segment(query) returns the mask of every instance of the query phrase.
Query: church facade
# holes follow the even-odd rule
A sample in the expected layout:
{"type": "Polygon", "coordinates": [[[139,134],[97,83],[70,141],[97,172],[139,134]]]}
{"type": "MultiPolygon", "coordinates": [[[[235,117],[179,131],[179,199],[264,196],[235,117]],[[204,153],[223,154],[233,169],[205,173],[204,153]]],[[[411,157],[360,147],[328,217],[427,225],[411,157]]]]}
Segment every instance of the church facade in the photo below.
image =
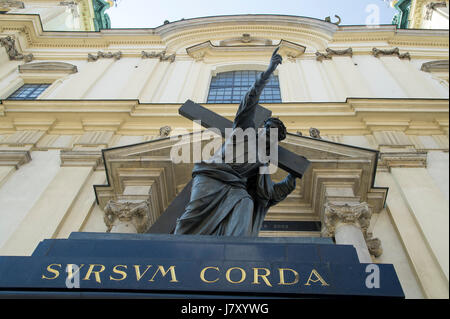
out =
{"type": "MultiPolygon", "coordinates": [[[[179,107],[189,99],[229,119],[233,120],[240,98],[259,72],[265,70],[273,50],[279,46],[283,61],[263,93],[260,103],[285,123],[289,134],[282,146],[309,159],[312,165],[287,200],[270,209],[260,233],[261,237],[330,237],[338,244],[355,245],[360,262],[393,264],[407,298],[448,298],[449,280],[449,127],[449,75],[448,29],[439,29],[448,14],[448,2],[409,1],[409,7],[397,5],[399,12],[398,25],[364,26],[347,26],[312,18],[275,15],[246,15],[206,17],[169,22],[152,29],[112,29],[105,11],[110,4],[101,0],[63,2],[46,0],[26,1],[0,1],[0,256],[28,256],[43,239],[66,238],[73,232],[92,232],[145,233],[151,231],[170,204],[189,182],[195,156],[207,146],[211,136],[178,113],[179,107]],[[177,161],[178,149],[190,152],[193,161],[177,161]]],[[[278,169],[273,180],[281,180],[286,174],[278,169]]]]}

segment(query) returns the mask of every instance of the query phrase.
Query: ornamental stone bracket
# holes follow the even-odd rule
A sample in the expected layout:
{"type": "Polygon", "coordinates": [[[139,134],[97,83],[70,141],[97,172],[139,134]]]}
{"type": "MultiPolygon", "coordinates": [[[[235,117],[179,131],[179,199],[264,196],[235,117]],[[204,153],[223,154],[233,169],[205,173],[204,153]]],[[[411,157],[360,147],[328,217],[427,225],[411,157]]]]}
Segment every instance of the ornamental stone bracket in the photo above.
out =
{"type": "Polygon", "coordinates": [[[404,59],[411,60],[411,57],[409,52],[403,53],[401,55],[398,47],[391,49],[384,50],[380,49],[378,49],[374,47],[372,50],[373,56],[376,56],[374,57],[378,58],[381,56],[396,56],[400,59],[404,59]]]}
{"type": "Polygon", "coordinates": [[[62,167],[67,166],[87,166],[92,167],[95,169],[103,163],[101,151],[73,151],[61,150],[60,155],[60,161],[62,167]]]}
{"type": "Polygon", "coordinates": [[[432,2],[427,4],[426,6],[426,10],[424,18],[424,20],[430,20],[432,19],[433,13],[436,9],[437,8],[445,8],[447,7],[447,3],[444,1],[442,2],[432,2]]]}
{"type": "Polygon", "coordinates": [[[22,60],[25,62],[31,62],[33,59],[33,54],[23,54],[18,51],[15,44],[15,39],[11,36],[6,36],[8,37],[0,38],[0,44],[4,47],[5,47],[7,53],[10,60],[22,60]]]}
{"type": "Polygon", "coordinates": [[[381,241],[377,238],[373,238],[372,233],[367,232],[369,227],[372,214],[372,210],[366,202],[358,203],[334,203],[326,202],[324,212],[323,235],[335,238],[337,244],[352,244],[356,249],[361,263],[369,263],[372,261],[370,255],[377,257],[381,256],[382,250],[381,241]]]}
{"type": "Polygon", "coordinates": [[[23,165],[31,161],[31,156],[29,151],[13,150],[0,150],[0,166],[13,166],[17,169],[22,165],[23,165]]]}
{"type": "Polygon", "coordinates": [[[321,62],[324,60],[331,60],[333,56],[347,56],[352,57],[353,55],[353,50],[350,46],[350,48],[342,50],[335,50],[328,48],[326,49],[326,53],[322,53],[318,51],[316,53],[316,60],[320,62],[321,62]]]}
{"type": "Polygon", "coordinates": [[[427,168],[427,151],[410,151],[408,152],[380,152],[379,157],[378,169],[381,171],[389,171],[393,168],[427,168]]]}
{"type": "Polygon", "coordinates": [[[145,233],[154,221],[151,220],[153,215],[150,200],[140,201],[113,200],[109,200],[104,209],[104,221],[107,227],[107,232],[132,233],[145,233]]]}
{"type": "Polygon", "coordinates": [[[147,52],[143,51],[141,52],[141,56],[143,59],[148,58],[159,58],[159,59],[161,62],[168,61],[171,63],[175,61],[176,55],[175,53],[171,54],[172,55],[167,55],[167,53],[165,50],[158,53],[154,52],[147,52]]]}
{"type": "Polygon", "coordinates": [[[113,58],[115,61],[120,60],[121,56],[122,56],[122,52],[120,51],[114,53],[110,52],[104,53],[106,52],[99,51],[98,50],[97,55],[94,55],[89,53],[88,56],[88,62],[94,62],[98,60],[100,58],[109,58],[107,59],[113,58]]]}

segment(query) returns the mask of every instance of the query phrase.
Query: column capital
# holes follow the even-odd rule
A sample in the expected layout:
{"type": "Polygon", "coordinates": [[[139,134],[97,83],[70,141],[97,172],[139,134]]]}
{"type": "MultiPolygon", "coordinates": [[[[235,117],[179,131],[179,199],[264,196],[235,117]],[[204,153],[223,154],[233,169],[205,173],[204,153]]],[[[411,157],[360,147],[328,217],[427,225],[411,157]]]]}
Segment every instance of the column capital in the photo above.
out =
{"type": "Polygon", "coordinates": [[[334,236],[337,227],[342,224],[352,224],[360,228],[365,237],[369,226],[372,214],[372,211],[369,206],[366,202],[360,203],[349,203],[337,204],[328,202],[325,204],[324,223],[325,221],[326,232],[328,236],[334,236]]]}
{"type": "Polygon", "coordinates": [[[383,251],[380,239],[374,238],[372,233],[368,232],[368,228],[370,224],[372,214],[372,210],[366,202],[360,203],[332,203],[328,202],[325,204],[324,221],[325,228],[323,232],[324,236],[336,237],[336,243],[338,243],[338,239],[337,232],[340,237],[349,239],[345,237],[345,233],[349,231],[348,229],[344,230],[344,227],[340,228],[341,226],[348,225],[353,225],[360,229],[360,240],[356,241],[360,243],[359,246],[364,247],[364,251],[368,252],[375,257],[380,257],[383,251]],[[365,241],[365,245],[361,244],[365,241]]]}
{"type": "Polygon", "coordinates": [[[107,232],[111,232],[112,228],[118,226],[121,224],[125,224],[129,223],[133,225],[137,233],[143,233],[150,227],[151,217],[151,209],[149,201],[137,201],[135,202],[119,200],[109,200],[104,209],[104,221],[107,227],[107,232]]]}

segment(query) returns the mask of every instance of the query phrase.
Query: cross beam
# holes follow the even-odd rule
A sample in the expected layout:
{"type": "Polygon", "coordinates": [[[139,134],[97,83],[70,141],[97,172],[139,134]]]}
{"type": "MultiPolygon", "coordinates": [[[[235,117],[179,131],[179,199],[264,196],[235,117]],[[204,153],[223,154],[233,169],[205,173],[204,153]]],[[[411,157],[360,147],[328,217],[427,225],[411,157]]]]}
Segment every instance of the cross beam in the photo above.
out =
{"type": "MultiPolygon", "coordinates": [[[[172,202],[159,218],[152,226],[147,233],[171,233],[175,228],[177,218],[183,214],[186,206],[189,203],[192,185],[192,179],[172,202]]],[[[200,120],[202,125],[206,128],[214,127],[220,130],[222,136],[225,136],[225,128],[232,128],[233,122],[188,99],[179,109],[179,114],[193,121],[200,120]]],[[[299,178],[301,178],[308,167],[310,163],[305,157],[296,154],[278,145],[278,166],[282,169],[290,173],[299,178]]],[[[271,116],[272,112],[258,104],[255,114],[255,123],[256,127],[260,127],[264,122],[267,119],[271,116]]]]}
{"type": "MultiPolygon", "coordinates": [[[[222,136],[225,136],[225,129],[232,127],[233,122],[225,118],[190,100],[189,100],[181,106],[179,110],[179,114],[191,120],[201,120],[201,125],[207,128],[215,127],[221,131],[222,136]]],[[[278,166],[282,169],[290,173],[299,178],[301,178],[308,167],[310,163],[305,157],[296,154],[280,146],[278,148],[278,166]]],[[[255,114],[255,121],[256,127],[260,127],[266,119],[270,117],[272,112],[259,105],[258,104],[255,114]]]]}

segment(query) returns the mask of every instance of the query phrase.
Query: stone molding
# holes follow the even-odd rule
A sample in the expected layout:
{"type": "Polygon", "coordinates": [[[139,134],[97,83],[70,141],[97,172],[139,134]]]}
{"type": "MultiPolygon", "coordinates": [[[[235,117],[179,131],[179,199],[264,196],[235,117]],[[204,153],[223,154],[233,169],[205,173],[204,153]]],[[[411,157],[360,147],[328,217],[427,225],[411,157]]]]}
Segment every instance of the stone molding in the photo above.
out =
{"type": "Polygon", "coordinates": [[[4,144],[10,146],[17,147],[15,146],[21,147],[27,145],[33,145],[33,146],[44,136],[46,132],[42,130],[19,130],[10,135],[4,139],[0,141],[0,144],[4,144]]]}
{"type": "Polygon", "coordinates": [[[25,54],[19,53],[16,47],[15,43],[15,39],[11,36],[6,36],[8,37],[0,38],[0,44],[4,47],[5,47],[7,53],[10,60],[22,60],[25,62],[31,62],[33,59],[33,54],[25,54]]]}
{"type": "Polygon", "coordinates": [[[273,45],[272,40],[265,38],[256,37],[252,36],[248,33],[244,33],[241,37],[232,38],[224,40],[219,41],[219,46],[231,46],[248,44],[257,45],[273,45]]]}
{"type": "Polygon", "coordinates": [[[449,61],[448,59],[446,60],[439,60],[427,62],[422,64],[421,69],[421,71],[432,73],[435,72],[449,72],[449,61]]]}
{"type": "Polygon", "coordinates": [[[315,53],[317,62],[318,61],[321,62],[324,60],[331,60],[333,56],[347,56],[352,57],[353,55],[353,50],[350,46],[350,48],[342,50],[335,50],[328,48],[326,49],[326,53],[322,53],[318,51],[315,53]]]}
{"type": "Polygon", "coordinates": [[[99,165],[103,164],[102,156],[101,151],[76,151],[60,150],[60,156],[61,166],[84,166],[93,167],[95,170],[99,165]]]}
{"type": "Polygon", "coordinates": [[[214,57],[229,56],[235,54],[239,54],[246,53],[254,55],[266,55],[273,52],[276,47],[280,47],[278,53],[287,57],[288,60],[293,61],[305,53],[306,47],[299,44],[281,39],[277,45],[241,45],[229,46],[221,45],[217,46],[212,44],[210,40],[195,45],[187,48],[186,51],[189,56],[197,61],[201,61],[206,57],[214,57]]]}
{"type": "Polygon", "coordinates": [[[97,55],[94,55],[89,53],[88,56],[88,62],[94,62],[98,60],[100,58],[109,58],[107,59],[113,58],[115,61],[120,60],[121,56],[122,56],[122,52],[120,51],[114,53],[110,52],[104,53],[106,52],[99,51],[98,50],[97,55]]]}
{"type": "Polygon", "coordinates": [[[13,166],[17,169],[22,165],[23,165],[31,161],[31,156],[29,151],[11,150],[0,150],[0,166],[13,166]]]}
{"type": "Polygon", "coordinates": [[[373,55],[377,58],[378,58],[381,56],[396,56],[400,59],[406,59],[411,60],[411,57],[409,52],[403,53],[401,55],[398,47],[391,49],[385,49],[387,50],[379,49],[374,47],[372,50],[373,55]]]}
{"type": "Polygon", "coordinates": [[[65,73],[70,74],[78,72],[77,66],[69,63],[61,62],[34,62],[36,63],[31,63],[20,65],[18,67],[19,73],[65,73]]]}
{"type": "Polygon", "coordinates": [[[145,233],[151,225],[150,221],[151,219],[151,210],[149,201],[142,201],[134,202],[119,200],[109,200],[104,209],[104,221],[107,227],[107,232],[111,232],[112,228],[118,223],[125,222],[131,222],[135,227],[138,233],[145,233]]]}
{"type": "Polygon", "coordinates": [[[381,152],[379,156],[379,160],[378,167],[379,170],[385,169],[389,170],[392,168],[427,168],[427,151],[409,151],[407,152],[381,152]]]}

